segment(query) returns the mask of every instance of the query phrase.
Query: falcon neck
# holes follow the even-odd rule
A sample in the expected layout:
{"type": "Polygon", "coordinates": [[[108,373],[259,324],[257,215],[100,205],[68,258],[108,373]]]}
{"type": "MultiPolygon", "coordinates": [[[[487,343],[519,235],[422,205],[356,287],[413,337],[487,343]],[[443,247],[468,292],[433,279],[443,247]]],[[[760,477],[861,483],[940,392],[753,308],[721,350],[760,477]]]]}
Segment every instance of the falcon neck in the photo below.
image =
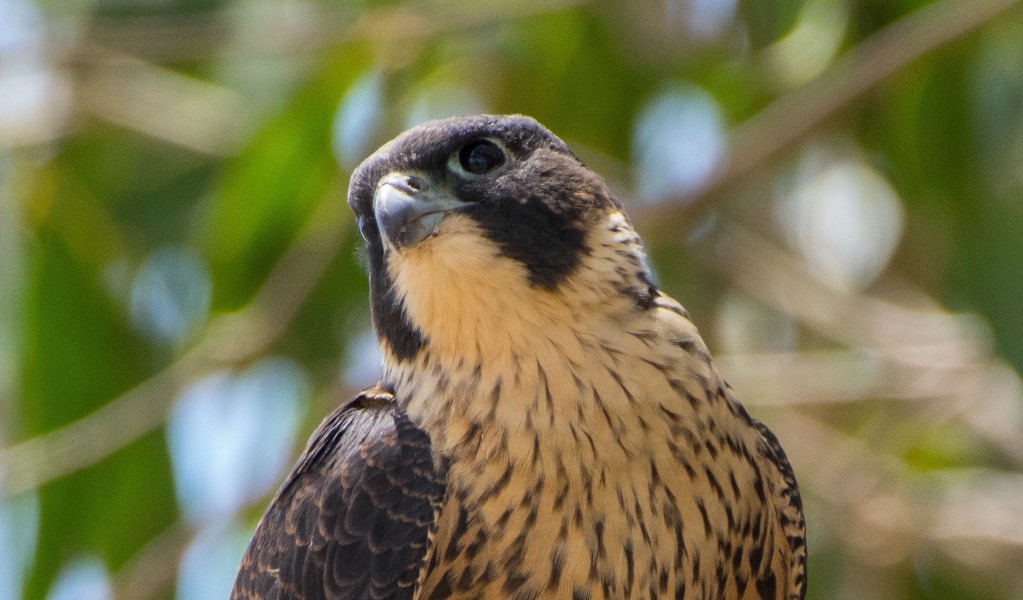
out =
{"type": "Polygon", "coordinates": [[[408,318],[424,334],[425,344],[413,359],[399,359],[385,347],[385,379],[410,417],[428,431],[440,447],[460,445],[481,430],[512,436],[559,438],[577,425],[599,419],[610,429],[624,429],[624,419],[633,419],[636,399],[672,393],[664,373],[678,365],[679,348],[665,340],[661,312],[646,273],[639,239],[620,213],[614,213],[588,237],[589,252],[576,273],[554,291],[530,285],[521,265],[503,257],[480,236],[438,236],[424,251],[391,265],[390,275],[403,293],[402,300],[408,318]]]}

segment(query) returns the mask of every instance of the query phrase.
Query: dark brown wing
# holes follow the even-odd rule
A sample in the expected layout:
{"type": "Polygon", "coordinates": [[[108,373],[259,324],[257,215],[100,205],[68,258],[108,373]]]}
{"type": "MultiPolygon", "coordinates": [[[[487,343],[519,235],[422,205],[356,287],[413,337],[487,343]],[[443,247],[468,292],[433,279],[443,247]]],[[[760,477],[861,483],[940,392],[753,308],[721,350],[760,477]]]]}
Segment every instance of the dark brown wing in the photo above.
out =
{"type": "Polygon", "coordinates": [[[793,470],[782,447],[777,438],[762,422],[752,420],[764,439],[770,451],[769,456],[777,470],[782,483],[777,488],[775,500],[778,505],[778,510],[788,542],[792,564],[786,597],[790,600],[803,600],[806,590],[807,555],[805,521],[801,498],[793,470]]]}
{"type": "Polygon", "coordinates": [[[364,392],[331,415],[319,426],[300,460],[263,516],[240,566],[231,599],[379,599],[412,600],[421,569],[427,558],[430,538],[444,493],[444,474],[435,469],[428,435],[413,425],[386,392],[364,392]]]}

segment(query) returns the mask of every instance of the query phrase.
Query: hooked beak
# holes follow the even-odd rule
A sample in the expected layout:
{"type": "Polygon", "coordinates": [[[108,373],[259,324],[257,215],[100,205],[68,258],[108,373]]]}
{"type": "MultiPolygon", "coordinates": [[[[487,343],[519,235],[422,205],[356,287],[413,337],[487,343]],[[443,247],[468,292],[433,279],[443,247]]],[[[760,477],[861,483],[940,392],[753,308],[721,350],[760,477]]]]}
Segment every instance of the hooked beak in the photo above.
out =
{"type": "Polygon", "coordinates": [[[380,230],[386,242],[398,250],[412,247],[434,234],[447,213],[466,204],[454,198],[448,193],[435,189],[427,179],[398,172],[391,172],[380,181],[374,194],[374,213],[380,230]]]}

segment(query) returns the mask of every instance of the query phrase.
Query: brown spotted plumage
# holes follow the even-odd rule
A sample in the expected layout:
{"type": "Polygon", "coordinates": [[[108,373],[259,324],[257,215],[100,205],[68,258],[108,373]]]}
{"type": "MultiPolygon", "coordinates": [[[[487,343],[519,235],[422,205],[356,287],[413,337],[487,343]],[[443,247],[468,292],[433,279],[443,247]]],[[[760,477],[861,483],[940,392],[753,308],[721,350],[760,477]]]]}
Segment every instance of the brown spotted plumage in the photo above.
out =
{"type": "Polygon", "coordinates": [[[765,426],[751,418],[713,367],[709,353],[684,309],[652,285],[641,241],[602,180],[583,166],[560,140],[529,118],[480,116],[431,122],[410,130],[371,156],[353,176],[349,197],[367,244],[374,320],[384,357],[383,391],[367,392],[326,420],[262,520],[240,569],[233,598],[602,599],[798,600],[804,596],[806,555],[802,510],[794,476],[780,444],[765,426]]]}

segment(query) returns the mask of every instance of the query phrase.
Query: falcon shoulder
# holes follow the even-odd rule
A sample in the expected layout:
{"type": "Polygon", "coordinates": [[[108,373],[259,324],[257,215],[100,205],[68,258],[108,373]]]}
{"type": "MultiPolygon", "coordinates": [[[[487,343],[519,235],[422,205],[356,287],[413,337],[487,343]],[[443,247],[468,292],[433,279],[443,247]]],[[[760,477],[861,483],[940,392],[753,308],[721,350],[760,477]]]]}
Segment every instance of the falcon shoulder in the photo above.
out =
{"type": "Polygon", "coordinates": [[[429,553],[436,516],[444,496],[444,469],[434,466],[429,436],[411,423],[388,392],[369,389],[335,411],[317,428],[301,458],[263,516],[239,569],[231,599],[371,599],[412,600],[429,553]]]}

